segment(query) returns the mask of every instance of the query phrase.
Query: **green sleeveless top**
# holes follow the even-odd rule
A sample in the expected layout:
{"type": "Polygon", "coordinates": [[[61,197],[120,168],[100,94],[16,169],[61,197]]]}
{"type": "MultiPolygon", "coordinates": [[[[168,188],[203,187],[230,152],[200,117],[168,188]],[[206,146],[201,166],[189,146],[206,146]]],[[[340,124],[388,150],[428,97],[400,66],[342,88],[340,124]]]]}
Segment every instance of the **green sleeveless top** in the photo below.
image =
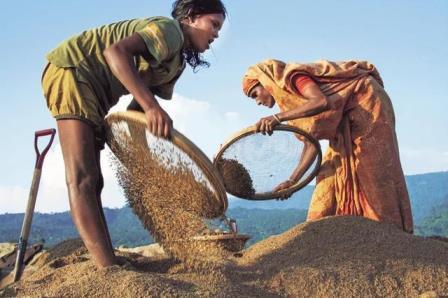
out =
{"type": "Polygon", "coordinates": [[[105,113],[118,101],[119,97],[129,93],[111,71],[103,55],[103,51],[112,44],[133,34],[138,33],[142,37],[151,56],[149,59],[138,55],[134,60],[136,67],[141,77],[154,94],[164,99],[171,99],[175,82],[182,73],[185,67],[185,61],[182,54],[182,49],[184,41],[184,37],[178,21],[164,17],[152,17],[154,18],[128,20],[107,25],[83,32],[63,42],[55,49],[47,55],[48,61],[57,67],[68,68],[75,68],[77,80],[90,85],[100,101],[101,106],[105,113]]]}

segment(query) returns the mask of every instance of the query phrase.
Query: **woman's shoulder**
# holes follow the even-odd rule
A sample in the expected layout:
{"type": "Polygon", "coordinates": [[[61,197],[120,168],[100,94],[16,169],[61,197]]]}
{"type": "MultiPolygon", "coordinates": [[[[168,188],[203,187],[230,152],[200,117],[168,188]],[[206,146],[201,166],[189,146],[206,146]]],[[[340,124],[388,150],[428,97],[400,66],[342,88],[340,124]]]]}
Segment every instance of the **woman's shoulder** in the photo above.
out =
{"type": "Polygon", "coordinates": [[[156,39],[163,40],[169,48],[181,48],[184,42],[184,38],[182,30],[178,21],[174,19],[162,16],[155,16],[147,19],[148,23],[143,30],[147,32],[151,36],[156,39]]]}
{"type": "Polygon", "coordinates": [[[161,30],[167,33],[171,33],[174,34],[174,33],[179,36],[183,36],[180,24],[177,20],[168,17],[162,16],[157,16],[146,19],[148,20],[148,25],[151,25],[156,26],[161,30]]]}

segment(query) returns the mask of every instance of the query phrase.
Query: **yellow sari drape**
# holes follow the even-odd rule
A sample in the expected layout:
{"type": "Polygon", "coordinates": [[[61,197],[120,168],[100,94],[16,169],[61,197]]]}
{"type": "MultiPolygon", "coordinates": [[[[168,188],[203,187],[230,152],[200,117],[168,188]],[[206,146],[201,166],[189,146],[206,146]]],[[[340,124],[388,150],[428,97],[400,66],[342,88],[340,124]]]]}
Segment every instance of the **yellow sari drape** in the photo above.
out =
{"type": "Polygon", "coordinates": [[[354,215],[363,216],[374,220],[390,222],[408,232],[413,233],[413,226],[410,202],[400,161],[397,139],[395,132],[395,121],[393,109],[390,99],[383,87],[382,80],[375,66],[365,61],[333,62],[322,60],[309,64],[288,64],[275,60],[268,60],[249,68],[242,82],[258,80],[274,98],[282,111],[287,111],[304,104],[307,99],[297,94],[290,83],[292,74],[300,73],[310,76],[319,86],[332,104],[332,109],[311,117],[293,120],[288,123],[304,130],[318,139],[329,139],[329,147],[324,156],[321,168],[308,212],[308,221],[332,215],[354,215]]]}

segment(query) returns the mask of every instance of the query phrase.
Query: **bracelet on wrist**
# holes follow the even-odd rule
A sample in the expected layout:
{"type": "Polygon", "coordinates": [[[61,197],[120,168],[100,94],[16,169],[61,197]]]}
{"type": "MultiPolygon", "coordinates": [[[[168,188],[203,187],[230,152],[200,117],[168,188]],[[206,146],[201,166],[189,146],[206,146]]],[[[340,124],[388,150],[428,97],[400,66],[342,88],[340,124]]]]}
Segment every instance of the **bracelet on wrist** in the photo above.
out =
{"type": "Polygon", "coordinates": [[[274,114],[272,115],[279,125],[280,123],[281,125],[281,122],[277,114],[274,114]]]}

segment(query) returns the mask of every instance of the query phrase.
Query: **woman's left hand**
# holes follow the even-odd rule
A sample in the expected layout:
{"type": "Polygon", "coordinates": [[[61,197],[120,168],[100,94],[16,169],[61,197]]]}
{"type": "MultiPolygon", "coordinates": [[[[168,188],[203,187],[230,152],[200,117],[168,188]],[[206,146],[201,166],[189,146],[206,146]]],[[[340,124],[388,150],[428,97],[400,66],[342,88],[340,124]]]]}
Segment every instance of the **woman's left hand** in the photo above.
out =
{"type": "Polygon", "coordinates": [[[273,128],[279,124],[280,124],[277,119],[273,116],[267,116],[269,117],[264,117],[259,120],[256,124],[256,132],[261,132],[264,136],[267,132],[268,135],[272,135],[273,131],[273,128]]]}
{"type": "MultiPolygon", "coordinates": [[[[273,191],[276,192],[278,192],[282,190],[290,188],[293,184],[294,186],[294,182],[290,180],[286,180],[275,187],[273,191]]],[[[291,195],[291,193],[290,192],[286,192],[286,193],[278,197],[277,200],[283,200],[288,199],[291,195]]]]}

